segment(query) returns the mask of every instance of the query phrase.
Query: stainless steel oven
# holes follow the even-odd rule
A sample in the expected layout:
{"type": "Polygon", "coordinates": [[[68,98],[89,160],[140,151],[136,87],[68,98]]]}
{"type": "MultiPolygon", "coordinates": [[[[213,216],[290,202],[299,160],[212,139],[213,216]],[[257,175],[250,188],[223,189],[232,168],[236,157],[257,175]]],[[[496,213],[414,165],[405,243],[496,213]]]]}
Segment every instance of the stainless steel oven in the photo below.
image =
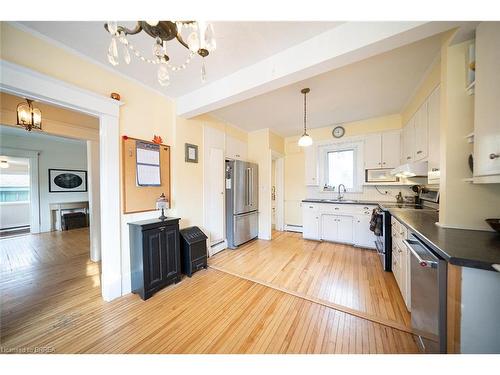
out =
{"type": "Polygon", "coordinates": [[[392,248],[391,223],[391,216],[389,212],[380,208],[376,209],[377,220],[377,224],[378,228],[373,232],[376,236],[375,244],[377,252],[381,261],[384,271],[391,271],[392,267],[392,248]]]}
{"type": "Polygon", "coordinates": [[[446,353],[446,305],[447,283],[447,263],[442,259],[429,247],[421,240],[415,234],[411,234],[408,240],[403,241],[410,253],[411,295],[411,321],[413,332],[419,336],[418,342],[422,351],[429,353],[446,353]]]}

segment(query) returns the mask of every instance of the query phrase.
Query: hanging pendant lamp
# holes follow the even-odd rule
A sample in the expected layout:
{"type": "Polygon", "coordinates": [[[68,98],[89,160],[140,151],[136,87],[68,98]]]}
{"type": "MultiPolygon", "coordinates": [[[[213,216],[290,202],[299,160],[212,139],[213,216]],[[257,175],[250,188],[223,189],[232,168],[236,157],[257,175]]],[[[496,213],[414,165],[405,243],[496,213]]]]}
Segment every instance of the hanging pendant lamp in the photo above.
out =
{"type": "Polygon", "coordinates": [[[307,147],[312,145],[313,141],[311,137],[307,134],[307,123],[306,125],[307,119],[307,118],[306,95],[310,92],[310,88],[305,88],[301,90],[301,93],[304,94],[304,132],[300,138],[297,144],[301,147],[307,147]]]}

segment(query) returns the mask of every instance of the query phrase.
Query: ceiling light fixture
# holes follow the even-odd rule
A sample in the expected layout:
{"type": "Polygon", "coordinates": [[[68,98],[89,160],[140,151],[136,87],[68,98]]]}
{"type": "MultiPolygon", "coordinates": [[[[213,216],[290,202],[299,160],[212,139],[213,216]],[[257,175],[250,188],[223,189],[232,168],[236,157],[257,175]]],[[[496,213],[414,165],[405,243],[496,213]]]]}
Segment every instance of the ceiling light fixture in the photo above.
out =
{"type": "Polygon", "coordinates": [[[26,98],[26,102],[19,103],[17,106],[17,125],[22,126],[28,131],[30,131],[33,129],[42,130],[42,117],[40,109],[33,107],[33,100],[27,99],[26,98]]]}
{"type": "Polygon", "coordinates": [[[304,132],[300,138],[298,142],[298,145],[302,147],[307,147],[312,145],[313,141],[311,137],[307,134],[307,123],[306,125],[307,119],[307,109],[306,104],[307,100],[306,97],[310,90],[309,88],[305,88],[301,90],[301,93],[304,94],[304,132]]]}
{"type": "Polygon", "coordinates": [[[206,77],[205,58],[216,49],[216,43],[214,30],[212,24],[201,21],[138,21],[134,29],[130,29],[117,25],[117,21],[108,21],[104,26],[107,31],[111,34],[111,41],[107,55],[109,63],[114,66],[119,65],[119,54],[121,54],[125,63],[129,64],[131,60],[131,53],[144,62],[158,66],[157,77],[159,83],[163,86],[168,86],[170,82],[170,78],[169,71],[173,72],[184,70],[196,54],[202,57],[201,78],[202,83],[206,82],[206,77]],[[134,35],[139,33],[143,31],[155,39],[152,49],[152,58],[146,57],[131,44],[127,38],[128,35],[134,35]],[[174,38],[189,51],[188,56],[182,64],[178,65],[172,65],[167,50],[167,42],[174,39],[174,38]],[[183,31],[187,36],[186,42],[182,36],[183,31]],[[123,45],[119,53],[118,44],[123,45]]]}
{"type": "Polygon", "coordinates": [[[9,168],[9,164],[7,160],[1,160],[0,163],[0,167],[1,169],[5,169],[9,168]]]}

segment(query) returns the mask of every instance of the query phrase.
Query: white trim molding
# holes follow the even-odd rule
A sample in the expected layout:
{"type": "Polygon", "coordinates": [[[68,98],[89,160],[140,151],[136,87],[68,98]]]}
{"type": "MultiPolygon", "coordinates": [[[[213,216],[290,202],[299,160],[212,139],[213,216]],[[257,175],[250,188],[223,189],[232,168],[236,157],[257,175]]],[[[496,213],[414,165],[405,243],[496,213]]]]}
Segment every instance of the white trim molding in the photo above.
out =
{"type": "Polygon", "coordinates": [[[101,287],[104,300],[109,301],[122,295],[122,271],[120,199],[119,157],[119,113],[120,107],[123,103],[75,86],[54,78],[4,60],[0,60],[0,91],[5,91],[17,95],[28,97],[59,106],[89,114],[99,118],[100,137],[99,148],[101,233],[101,250],[102,264],[101,287]]]}

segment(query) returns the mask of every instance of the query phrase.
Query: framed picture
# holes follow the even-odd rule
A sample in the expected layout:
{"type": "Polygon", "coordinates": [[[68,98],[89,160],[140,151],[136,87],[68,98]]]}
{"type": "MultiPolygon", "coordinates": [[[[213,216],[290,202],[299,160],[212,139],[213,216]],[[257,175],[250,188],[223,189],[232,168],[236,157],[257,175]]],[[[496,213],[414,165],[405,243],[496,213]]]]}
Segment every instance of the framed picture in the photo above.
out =
{"type": "Polygon", "coordinates": [[[81,170],[57,169],[48,169],[49,179],[49,193],[66,192],[87,192],[87,171],[81,170]]]}
{"type": "Polygon", "coordinates": [[[196,145],[186,143],[185,146],[185,162],[198,163],[198,146],[196,145]]]}

